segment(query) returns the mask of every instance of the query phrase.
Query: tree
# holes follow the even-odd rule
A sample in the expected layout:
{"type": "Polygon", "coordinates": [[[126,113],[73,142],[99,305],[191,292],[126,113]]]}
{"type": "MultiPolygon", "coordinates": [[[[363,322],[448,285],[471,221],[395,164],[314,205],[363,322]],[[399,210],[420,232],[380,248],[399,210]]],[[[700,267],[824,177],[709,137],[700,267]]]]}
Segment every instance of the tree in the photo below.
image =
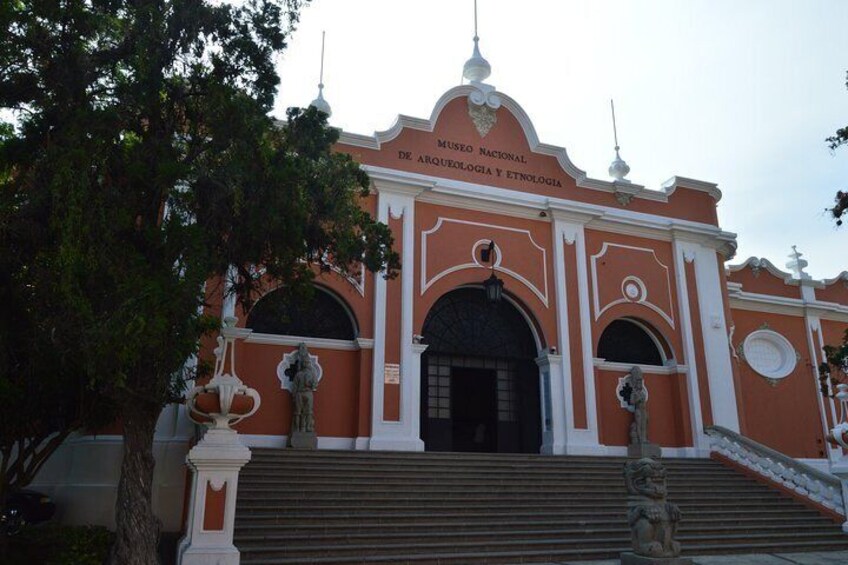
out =
{"type": "MultiPolygon", "coordinates": [[[[848,213],[848,191],[839,190],[836,194],[833,207],[827,209],[835,220],[838,226],[842,225],[842,218],[844,214],[848,213]]],[[[832,151],[843,145],[848,144],[848,126],[836,130],[834,135],[826,139],[832,151]]],[[[846,78],[846,88],[848,88],[848,78],[846,78]]],[[[845,76],[848,77],[848,72],[845,76]]]]}
{"type": "Polygon", "coordinates": [[[218,325],[203,314],[205,284],[229,275],[238,299],[248,305],[262,284],[257,266],[293,293],[307,293],[315,272],[333,266],[353,273],[359,263],[392,276],[400,264],[387,226],[372,219],[361,203],[368,194],[369,179],[349,156],[330,151],[339,134],[326,126],[326,115],[314,109],[291,110],[282,126],[269,116],[279,79],[274,71],[274,57],[284,49],[302,8],[302,0],[248,0],[231,4],[210,0],[15,0],[0,4],[0,64],[0,109],[10,109],[18,120],[0,167],[10,173],[0,181],[0,189],[49,203],[39,220],[55,241],[54,271],[59,338],[74,344],[83,373],[102,403],[113,406],[123,427],[124,448],[116,511],[116,539],[109,562],[124,565],[156,563],[158,524],[151,507],[153,431],[162,407],[180,397],[186,375],[186,359],[197,352],[199,339],[218,325]]]}
{"type": "MultiPolygon", "coordinates": [[[[104,425],[110,417],[103,404],[95,402],[96,393],[85,380],[74,351],[76,344],[67,340],[74,335],[62,328],[63,318],[56,316],[58,295],[54,284],[55,246],[47,228],[38,220],[45,216],[47,201],[28,199],[26,194],[4,189],[0,194],[0,301],[4,306],[0,311],[0,410],[0,509],[5,509],[8,495],[30,483],[50,456],[72,432],[84,426],[104,425]]],[[[0,154],[4,153],[13,131],[9,124],[0,124],[0,154]]],[[[4,521],[0,526],[0,557],[5,556],[7,538],[5,528],[14,525],[4,521]]],[[[0,168],[0,182],[8,180],[11,170],[0,168]]]]}

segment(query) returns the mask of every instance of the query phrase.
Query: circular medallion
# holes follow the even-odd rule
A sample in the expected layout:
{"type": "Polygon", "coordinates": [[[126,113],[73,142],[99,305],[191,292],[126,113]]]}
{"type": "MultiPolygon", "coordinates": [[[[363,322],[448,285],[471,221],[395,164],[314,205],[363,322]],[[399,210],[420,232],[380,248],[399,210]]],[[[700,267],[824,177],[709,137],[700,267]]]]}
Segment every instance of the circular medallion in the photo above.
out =
{"type": "Polygon", "coordinates": [[[627,276],[622,282],[621,290],[623,295],[626,300],[636,302],[641,302],[645,300],[647,293],[645,285],[642,280],[635,276],[627,276]]]}

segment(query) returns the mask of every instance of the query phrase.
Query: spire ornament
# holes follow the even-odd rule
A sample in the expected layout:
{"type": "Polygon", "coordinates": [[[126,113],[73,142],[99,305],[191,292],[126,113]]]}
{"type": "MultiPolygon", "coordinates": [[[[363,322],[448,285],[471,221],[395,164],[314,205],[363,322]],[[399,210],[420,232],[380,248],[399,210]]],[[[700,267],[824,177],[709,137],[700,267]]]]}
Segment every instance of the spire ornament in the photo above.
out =
{"type": "Polygon", "coordinates": [[[325,113],[329,117],[333,114],[330,106],[323,96],[323,90],[324,86],[323,81],[324,59],[325,37],[325,32],[322,30],[322,41],[321,56],[320,71],[318,89],[318,96],[310,103],[310,107],[313,107],[320,111],[325,113]]]}
{"type": "Polygon", "coordinates": [[[808,266],[808,262],[804,259],[800,258],[804,255],[797,251],[797,245],[792,245],[793,252],[788,255],[790,261],[786,263],[786,267],[790,269],[793,273],[794,278],[804,280],[809,280],[813,278],[811,276],[803,270],[808,266]]]}
{"type": "Polygon", "coordinates": [[[485,137],[491,129],[497,122],[497,110],[501,105],[501,100],[494,87],[482,82],[491,75],[491,64],[480,54],[477,20],[477,0],[474,0],[474,34],[473,38],[474,46],[471,58],[466,61],[463,68],[463,76],[475,90],[468,97],[468,109],[471,120],[481,137],[485,137]]]}
{"type": "Polygon", "coordinates": [[[617,131],[613,99],[610,99],[614,135],[615,147],[615,158],[612,162],[608,170],[610,177],[614,178],[616,182],[631,182],[624,177],[630,172],[630,168],[625,161],[621,158],[619,153],[620,147],[617,138],[617,131]]]}

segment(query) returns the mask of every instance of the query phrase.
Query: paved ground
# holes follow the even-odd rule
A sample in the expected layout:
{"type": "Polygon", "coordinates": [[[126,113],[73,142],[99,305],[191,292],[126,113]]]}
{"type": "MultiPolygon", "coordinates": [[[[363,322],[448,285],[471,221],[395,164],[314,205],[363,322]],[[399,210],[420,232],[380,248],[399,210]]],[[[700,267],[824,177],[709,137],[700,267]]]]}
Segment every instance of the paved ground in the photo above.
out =
{"type": "MultiPolygon", "coordinates": [[[[718,556],[688,556],[695,565],[848,565],[848,551],[833,552],[790,553],[772,554],[726,555],[718,556]]],[[[543,565],[620,565],[620,560],[604,560],[600,561],[580,561],[558,562],[543,565]]]]}

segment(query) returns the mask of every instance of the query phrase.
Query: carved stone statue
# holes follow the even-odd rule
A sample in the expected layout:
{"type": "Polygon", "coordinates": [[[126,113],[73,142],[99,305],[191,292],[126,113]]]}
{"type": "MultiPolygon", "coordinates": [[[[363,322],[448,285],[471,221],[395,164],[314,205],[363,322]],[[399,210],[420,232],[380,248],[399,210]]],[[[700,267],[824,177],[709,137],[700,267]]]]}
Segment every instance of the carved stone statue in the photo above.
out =
{"type": "Polygon", "coordinates": [[[314,449],[317,445],[317,440],[314,429],[314,401],[313,394],[317,390],[318,380],[317,372],[313,365],[306,345],[302,343],[298,347],[297,362],[297,370],[292,380],[292,387],[293,405],[290,443],[291,447],[314,449]]]}
{"type": "Polygon", "coordinates": [[[629,378],[632,391],[629,401],[633,408],[633,421],[630,427],[630,444],[628,448],[628,457],[659,457],[661,453],[659,446],[650,442],[648,438],[648,414],[646,405],[647,399],[647,391],[644,385],[644,378],[641,370],[637,365],[631,369],[629,378]]]}
{"type": "Polygon", "coordinates": [[[624,472],[626,486],[628,493],[628,521],[631,531],[633,552],[624,553],[620,556],[622,564],[663,564],[676,565],[692,564],[689,559],[679,558],[681,546],[674,538],[681,515],[679,508],[666,500],[666,471],[662,464],[649,458],[627,461],[624,472]]]}

